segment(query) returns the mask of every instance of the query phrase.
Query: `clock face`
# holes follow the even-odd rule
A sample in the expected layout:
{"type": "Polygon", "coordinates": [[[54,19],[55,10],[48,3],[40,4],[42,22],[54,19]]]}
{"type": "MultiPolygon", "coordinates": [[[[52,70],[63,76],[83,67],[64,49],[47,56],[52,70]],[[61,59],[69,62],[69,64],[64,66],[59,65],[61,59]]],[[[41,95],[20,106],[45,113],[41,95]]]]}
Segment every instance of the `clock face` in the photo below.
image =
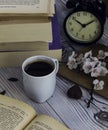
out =
{"type": "Polygon", "coordinates": [[[66,18],[65,25],[65,30],[69,37],[75,41],[81,43],[85,43],[85,44],[94,42],[95,40],[99,38],[102,32],[102,28],[101,24],[99,20],[96,16],[89,12],[83,11],[79,11],[72,13],[66,18]]]}

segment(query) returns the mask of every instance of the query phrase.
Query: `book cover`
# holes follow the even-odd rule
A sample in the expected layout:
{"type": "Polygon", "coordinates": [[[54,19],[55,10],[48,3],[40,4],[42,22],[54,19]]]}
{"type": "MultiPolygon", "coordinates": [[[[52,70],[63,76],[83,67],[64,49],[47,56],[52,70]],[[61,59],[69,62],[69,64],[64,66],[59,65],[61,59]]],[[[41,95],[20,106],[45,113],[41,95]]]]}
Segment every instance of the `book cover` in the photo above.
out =
{"type": "Polygon", "coordinates": [[[54,17],[51,18],[52,20],[51,19],[52,23],[52,35],[53,33],[52,39],[53,41],[49,43],[49,50],[60,49],[62,48],[60,38],[60,30],[57,18],[57,14],[55,14],[54,17]]]}

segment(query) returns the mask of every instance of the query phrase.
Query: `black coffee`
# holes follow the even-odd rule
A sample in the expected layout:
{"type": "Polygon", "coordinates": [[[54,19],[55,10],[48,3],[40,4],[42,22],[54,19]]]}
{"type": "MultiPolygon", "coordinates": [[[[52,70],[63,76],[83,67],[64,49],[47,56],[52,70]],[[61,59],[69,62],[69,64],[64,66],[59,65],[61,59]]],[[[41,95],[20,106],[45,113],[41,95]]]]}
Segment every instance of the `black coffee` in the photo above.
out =
{"type": "Polygon", "coordinates": [[[46,62],[42,61],[38,61],[33,63],[32,63],[26,66],[25,68],[25,72],[29,74],[29,75],[36,76],[43,76],[47,75],[53,71],[53,66],[50,64],[46,62]]]}

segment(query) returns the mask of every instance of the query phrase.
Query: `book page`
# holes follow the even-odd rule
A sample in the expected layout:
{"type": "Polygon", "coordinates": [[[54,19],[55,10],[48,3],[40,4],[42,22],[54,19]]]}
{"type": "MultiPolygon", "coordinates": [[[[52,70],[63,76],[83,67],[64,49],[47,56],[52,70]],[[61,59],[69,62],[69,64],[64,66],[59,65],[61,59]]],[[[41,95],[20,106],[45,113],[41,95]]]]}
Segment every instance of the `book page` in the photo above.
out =
{"type": "Polygon", "coordinates": [[[0,13],[6,13],[10,14],[8,13],[12,14],[14,13],[18,14],[20,13],[24,14],[37,13],[35,14],[40,13],[48,13],[49,9],[48,10],[49,3],[48,1],[50,0],[0,0],[0,13]]]}
{"type": "Polygon", "coordinates": [[[47,22],[27,23],[16,23],[10,24],[12,23],[8,24],[0,24],[0,43],[4,43],[17,42],[33,42],[38,41],[47,42],[51,42],[52,40],[52,28],[51,21],[49,20],[45,21],[47,22]]]}
{"type": "Polygon", "coordinates": [[[0,95],[0,130],[21,130],[33,119],[36,114],[34,109],[28,105],[22,102],[12,98],[6,96],[0,95]]]}
{"type": "Polygon", "coordinates": [[[53,16],[55,13],[55,5],[54,7],[55,3],[55,0],[49,0],[51,1],[50,4],[51,2],[49,9],[50,7],[50,12],[49,16],[53,16]]]}
{"type": "Polygon", "coordinates": [[[38,55],[44,55],[49,56],[53,58],[57,58],[60,62],[62,58],[62,49],[55,49],[53,50],[49,50],[43,51],[45,50],[33,51],[20,51],[8,52],[10,51],[6,52],[1,52],[0,55],[0,67],[17,67],[22,65],[23,61],[27,58],[31,56],[38,55]]]}
{"type": "Polygon", "coordinates": [[[38,115],[24,130],[69,130],[69,128],[68,128],[64,125],[59,122],[53,118],[46,115],[38,115]]]}
{"type": "Polygon", "coordinates": [[[41,50],[39,51],[44,50],[45,51],[46,49],[46,52],[49,48],[49,43],[45,42],[38,41],[34,42],[18,42],[4,43],[0,43],[0,51],[3,51],[1,52],[6,51],[4,52],[9,51],[7,52],[12,51],[37,51],[41,50]]]}

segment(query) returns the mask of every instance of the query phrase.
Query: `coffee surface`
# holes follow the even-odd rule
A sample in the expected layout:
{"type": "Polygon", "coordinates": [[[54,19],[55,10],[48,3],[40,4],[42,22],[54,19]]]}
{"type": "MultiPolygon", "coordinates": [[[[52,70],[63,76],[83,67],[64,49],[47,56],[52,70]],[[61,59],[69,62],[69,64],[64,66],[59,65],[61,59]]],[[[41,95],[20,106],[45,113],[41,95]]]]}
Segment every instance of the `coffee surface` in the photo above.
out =
{"type": "Polygon", "coordinates": [[[43,76],[50,74],[53,70],[53,66],[50,64],[46,62],[42,61],[39,61],[32,63],[26,66],[25,68],[25,72],[29,74],[29,75],[36,76],[40,76],[38,77],[43,76]]]}

